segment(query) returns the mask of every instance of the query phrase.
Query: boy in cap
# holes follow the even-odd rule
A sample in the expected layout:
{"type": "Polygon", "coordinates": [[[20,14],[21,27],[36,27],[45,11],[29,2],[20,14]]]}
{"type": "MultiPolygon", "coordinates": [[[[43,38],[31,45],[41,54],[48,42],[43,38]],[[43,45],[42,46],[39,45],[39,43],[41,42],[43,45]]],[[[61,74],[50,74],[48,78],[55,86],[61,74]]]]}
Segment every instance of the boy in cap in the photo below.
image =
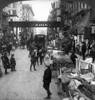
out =
{"type": "Polygon", "coordinates": [[[11,71],[16,71],[15,68],[16,65],[16,61],[14,57],[14,54],[11,54],[10,62],[11,66],[11,71]]]}
{"type": "Polygon", "coordinates": [[[36,51],[34,50],[31,55],[30,63],[31,61],[30,67],[30,71],[32,71],[32,66],[33,66],[35,71],[36,71],[36,67],[35,69],[36,65],[36,61],[37,59],[35,55],[36,51]]]}

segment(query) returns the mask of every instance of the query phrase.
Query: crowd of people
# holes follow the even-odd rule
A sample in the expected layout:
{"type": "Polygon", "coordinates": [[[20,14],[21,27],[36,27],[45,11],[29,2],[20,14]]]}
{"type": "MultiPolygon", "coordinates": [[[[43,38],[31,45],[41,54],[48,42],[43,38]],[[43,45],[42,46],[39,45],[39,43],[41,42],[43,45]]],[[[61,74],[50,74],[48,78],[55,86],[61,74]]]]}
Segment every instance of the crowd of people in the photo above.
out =
{"type": "MultiPolygon", "coordinates": [[[[43,64],[44,62],[45,67],[46,67],[44,72],[43,79],[43,88],[46,90],[47,94],[47,96],[43,99],[50,99],[50,98],[52,94],[50,91],[50,86],[52,75],[51,67],[52,63],[51,58],[49,54],[45,49],[45,48],[40,45],[41,44],[36,44],[39,46],[35,46],[35,43],[33,42],[30,47],[29,49],[28,47],[29,53],[28,57],[30,58],[30,63],[31,61],[30,66],[30,70],[31,72],[34,67],[34,71],[37,71],[36,66],[37,65],[38,66],[43,64]]],[[[4,74],[5,73],[6,74],[8,74],[8,71],[6,70],[10,69],[12,71],[16,71],[16,67],[15,69],[16,65],[16,60],[14,56],[16,55],[12,54],[11,55],[10,59],[9,60],[9,56],[8,52],[3,52],[1,58],[3,65],[3,66],[5,70],[4,74]]],[[[1,72],[1,77],[3,74],[3,72],[2,74],[1,72]]]]}
{"type": "MultiPolygon", "coordinates": [[[[6,70],[11,69],[11,71],[16,71],[15,67],[16,65],[16,61],[14,55],[15,54],[11,54],[11,58],[9,60],[8,53],[6,51],[4,54],[3,52],[1,58],[3,66],[5,70],[5,74],[8,74],[8,71],[6,70]]],[[[1,77],[3,75],[2,70],[0,69],[1,73],[1,77]]]]}
{"type": "Polygon", "coordinates": [[[92,43],[88,43],[88,44],[84,41],[83,41],[80,48],[80,53],[77,53],[76,49],[73,47],[71,48],[74,48],[71,53],[71,56],[70,57],[75,67],[76,62],[76,58],[78,58],[77,54],[78,55],[81,56],[84,61],[88,56],[92,58],[93,59],[92,63],[93,62],[95,61],[95,42],[93,41],[92,43]]]}
{"type": "MultiPolygon", "coordinates": [[[[53,63],[50,56],[47,52],[47,51],[42,45],[38,43],[39,44],[35,44],[35,42],[31,42],[33,43],[28,43],[27,47],[26,45],[28,52],[29,50],[29,54],[28,56],[30,59],[30,69],[28,70],[33,71],[34,68],[34,71],[37,71],[36,65],[38,66],[43,64],[43,62],[46,68],[44,72],[43,79],[43,86],[44,88],[47,92],[47,97],[44,99],[50,99],[50,98],[52,94],[49,88],[50,88],[51,79],[52,75],[51,66],[53,63]]],[[[8,71],[6,70],[10,69],[12,71],[16,71],[16,67],[15,69],[16,64],[15,55],[13,54],[11,54],[11,58],[9,59],[8,55],[10,55],[10,51],[12,50],[11,44],[9,44],[7,48],[7,52],[2,52],[2,54],[1,59],[5,70],[5,74],[8,74],[8,71]]],[[[88,55],[92,57],[93,59],[93,63],[95,59],[95,45],[94,41],[92,44],[86,44],[86,42],[82,42],[81,51],[81,55],[84,61],[86,59],[86,55],[87,57],[88,55]]],[[[70,57],[74,65],[75,67],[76,65],[76,58],[78,58],[76,54],[75,48],[73,47],[72,46],[73,50],[70,57]]],[[[67,85],[66,85],[64,81],[64,86],[66,86],[63,88],[66,88],[67,85]]],[[[0,76],[4,75],[3,74],[1,71],[0,75],[1,74],[0,76]]],[[[68,96],[68,92],[67,90],[67,94],[68,96]]],[[[65,71],[64,74],[65,76],[65,71]]],[[[66,92],[66,89],[65,90],[66,92]]]]}
{"type": "Polygon", "coordinates": [[[42,45],[41,47],[39,43],[37,47],[33,42],[32,46],[31,44],[29,50],[28,48],[29,52],[30,62],[31,62],[30,67],[30,71],[32,71],[32,65],[35,71],[37,69],[35,67],[37,63],[38,67],[40,65],[42,65],[44,60],[45,54],[46,52],[44,47],[43,49],[42,45]]]}

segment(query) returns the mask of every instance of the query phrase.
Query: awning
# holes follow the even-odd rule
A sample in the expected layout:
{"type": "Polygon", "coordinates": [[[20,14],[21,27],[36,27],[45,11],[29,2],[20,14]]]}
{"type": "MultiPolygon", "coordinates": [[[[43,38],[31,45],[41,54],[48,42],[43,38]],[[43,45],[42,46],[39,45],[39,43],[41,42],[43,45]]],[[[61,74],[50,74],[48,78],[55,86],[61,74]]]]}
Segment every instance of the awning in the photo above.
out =
{"type": "Polygon", "coordinates": [[[80,33],[84,31],[84,27],[88,26],[90,22],[90,12],[87,12],[86,16],[82,19],[82,21],[78,23],[78,33],[80,33]]]}
{"type": "Polygon", "coordinates": [[[90,11],[88,11],[82,19],[82,20],[77,22],[73,27],[76,31],[77,28],[78,35],[79,34],[83,33],[84,29],[84,27],[91,25],[90,24],[90,11]]]}
{"type": "Polygon", "coordinates": [[[71,17],[74,18],[80,15],[85,15],[85,13],[89,10],[85,9],[82,9],[82,10],[73,16],[71,17]]]}

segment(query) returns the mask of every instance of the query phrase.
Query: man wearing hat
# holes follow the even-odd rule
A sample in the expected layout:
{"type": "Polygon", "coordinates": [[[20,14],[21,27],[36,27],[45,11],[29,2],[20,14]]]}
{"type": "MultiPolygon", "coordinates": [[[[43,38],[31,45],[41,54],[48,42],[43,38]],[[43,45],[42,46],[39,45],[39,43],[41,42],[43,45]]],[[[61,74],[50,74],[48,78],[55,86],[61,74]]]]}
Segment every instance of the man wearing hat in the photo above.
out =
{"type": "Polygon", "coordinates": [[[5,53],[2,59],[5,71],[5,74],[8,74],[7,69],[10,68],[10,64],[9,59],[7,55],[7,53],[5,53]]]}
{"type": "Polygon", "coordinates": [[[50,99],[50,96],[53,94],[51,93],[49,88],[50,88],[51,79],[52,75],[51,68],[50,70],[51,62],[49,56],[46,56],[44,60],[44,64],[46,68],[44,72],[43,79],[43,86],[44,88],[47,92],[47,97],[43,98],[46,99],[50,99]]]}

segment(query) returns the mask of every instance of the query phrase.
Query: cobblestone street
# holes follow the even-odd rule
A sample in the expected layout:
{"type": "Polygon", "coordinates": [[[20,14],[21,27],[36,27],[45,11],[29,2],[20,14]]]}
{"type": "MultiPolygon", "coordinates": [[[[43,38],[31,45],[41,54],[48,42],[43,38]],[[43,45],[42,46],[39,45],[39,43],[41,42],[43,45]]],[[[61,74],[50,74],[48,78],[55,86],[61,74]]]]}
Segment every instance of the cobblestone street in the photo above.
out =
{"type": "MultiPolygon", "coordinates": [[[[43,100],[43,98],[47,96],[45,89],[44,91],[42,79],[43,78],[44,66],[42,65],[43,66],[39,65],[41,66],[36,66],[37,71],[34,71],[34,69],[31,73],[29,70],[30,64],[30,58],[28,58],[28,51],[25,49],[16,49],[18,50],[12,52],[15,54],[16,62],[17,62],[16,69],[17,71],[16,72],[12,72],[9,70],[8,69],[9,73],[8,75],[4,75],[1,79],[0,77],[0,100],[43,100]]],[[[57,91],[57,87],[55,83],[56,82],[56,78],[53,77],[52,80],[51,85],[51,89],[52,95],[51,100],[61,100],[61,97],[58,96],[57,91]]],[[[53,75],[54,77],[54,73],[53,71],[53,75]]]]}

